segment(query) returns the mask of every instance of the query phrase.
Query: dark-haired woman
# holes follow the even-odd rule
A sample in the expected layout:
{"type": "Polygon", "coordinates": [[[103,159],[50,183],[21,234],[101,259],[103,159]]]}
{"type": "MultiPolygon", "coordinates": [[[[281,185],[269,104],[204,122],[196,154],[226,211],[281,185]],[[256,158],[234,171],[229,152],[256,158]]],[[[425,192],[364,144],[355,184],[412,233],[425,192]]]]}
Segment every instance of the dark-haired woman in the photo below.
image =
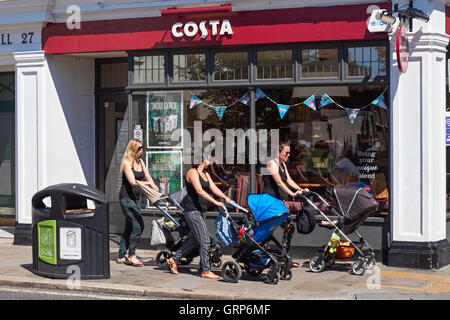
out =
{"type": "Polygon", "coordinates": [[[171,273],[176,274],[178,273],[177,267],[178,261],[193,249],[198,247],[200,256],[201,268],[201,277],[211,279],[217,279],[221,278],[210,270],[210,237],[205,220],[206,211],[211,204],[219,207],[223,207],[223,202],[218,201],[210,195],[213,194],[227,203],[232,201],[217,188],[210,176],[206,171],[211,162],[211,158],[207,157],[201,164],[190,169],[186,175],[186,185],[187,195],[180,204],[184,210],[184,216],[189,227],[190,231],[187,239],[175,254],[175,255],[167,260],[171,273]]]}

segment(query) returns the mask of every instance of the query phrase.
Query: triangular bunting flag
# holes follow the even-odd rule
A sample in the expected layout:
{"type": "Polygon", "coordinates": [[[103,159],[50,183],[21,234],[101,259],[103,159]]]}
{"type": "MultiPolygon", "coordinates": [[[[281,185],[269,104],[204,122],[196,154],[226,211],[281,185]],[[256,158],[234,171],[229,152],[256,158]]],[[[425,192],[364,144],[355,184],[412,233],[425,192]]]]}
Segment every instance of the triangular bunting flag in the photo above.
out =
{"type": "Polygon", "coordinates": [[[360,109],[346,109],[349,118],[352,125],[354,123],[356,119],[360,109]]]}
{"type": "Polygon", "coordinates": [[[384,94],[381,94],[380,96],[375,99],[372,103],[373,104],[378,106],[383,109],[387,110],[387,106],[384,99],[384,94]]]}
{"type": "Polygon", "coordinates": [[[192,94],[191,97],[190,105],[190,109],[194,108],[197,105],[203,102],[199,99],[199,98],[192,94]]]}
{"type": "Polygon", "coordinates": [[[320,101],[320,105],[319,108],[321,108],[325,106],[334,102],[326,93],[323,93],[320,101]]]}
{"type": "Polygon", "coordinates": [[[244,104],[247,105],[249,105],[250,101],[250,95],[248,91],[239,101],[244,104]]]}
{"type": "Polygon", "coordinates": [[[221,106],[219,107],[214,107],[218,117],[219,117],[220,120],[222,120],[222,118],[227,107],[225,106],[221,106]]]}
{"type": "Polygon", "coordinates": [[[280,118],[283,119],[283,118],[287,112],[290,107],[291,106],[281,104],[277,104],[278,110],[279,110],[280,118]]]}
{"type": "Polygon", "coordinates": [[[266,97],[266,95],[261,89],[257,88],[255,94],[255,98],[256,102],[258,100],[266,97]]]}
{"type": "Polygon", "coordinates": [[[315,98],[315,97],[313,94],[312,96],[308,98],[308,99],[303,102],[306,105],[315,111],[316,111],[315,98]]]}

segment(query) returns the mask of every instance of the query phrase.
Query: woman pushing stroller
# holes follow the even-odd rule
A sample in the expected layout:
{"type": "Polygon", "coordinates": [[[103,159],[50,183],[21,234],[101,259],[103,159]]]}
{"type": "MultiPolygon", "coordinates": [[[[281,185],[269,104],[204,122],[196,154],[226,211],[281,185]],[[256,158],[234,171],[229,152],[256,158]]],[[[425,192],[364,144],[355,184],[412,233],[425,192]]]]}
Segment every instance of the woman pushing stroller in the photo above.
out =
{"type": "Polygon", "coordinates": [[[205,215],[208,208],[211,204],[219,207],[223,207],[225,203],[215,200],[211,193],[227,203],[232,201],[216,187],[209,174],[205,171],[211,163],[211,156],[208,156],[201,164],[193,166],[186,174],[186,186],[187,196],[182,200],[181,205],[184,209],[184,216],[190,230],[188,238],[175,254],[175,255],[167,260],[171,273],[178,274],[177,265],[182,257],[193,249],[199,247],[201,270],[201,277],[211,279],[219,279],[220,277],[211,271],[209,254],[210,248],[210,238],[205,219],[205,215]]]}
{"type": "MultiPolygon", "coordinates": [[[[270,160],[267,164],[267,169],[270,174],[263,175],[264,185],[263,192],[281,200],[282,200],[289,212],[297,214],[299,210],[303,210],[303,215],[300,216],[297,223],[298,231],[302,233],[311,233],[316,223],[313,207],[307,205],[301,205],[301,203],[297,201],[288,201],[288,196],[295,198],[299,195],[310,192],[307,188],[301,188],[294,182],[290,176],[286,166],[286,162],[289,158],[290,154],[290,148],[289,144],[281,143],[275,159],[270,160]]],[[[284,246],[287,252],[290,246],[290,241],[294,231],[294,227],[291,220],[289,219],[280,226],[284,229],[283,243],[284,246]]]]}

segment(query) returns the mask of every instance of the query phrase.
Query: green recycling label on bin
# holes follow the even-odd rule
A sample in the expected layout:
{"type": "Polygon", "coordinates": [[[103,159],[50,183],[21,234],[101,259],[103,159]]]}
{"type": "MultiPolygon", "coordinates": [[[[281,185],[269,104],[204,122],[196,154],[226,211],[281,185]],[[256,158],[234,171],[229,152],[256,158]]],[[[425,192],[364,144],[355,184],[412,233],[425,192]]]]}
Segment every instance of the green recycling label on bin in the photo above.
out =
{"type": "Polygon", "coordinates": [[[49,220],[38,223],[38,255],[41,260],[50,264],[55,265],[57,264],[56,241],[56,220],[49,220]]]}

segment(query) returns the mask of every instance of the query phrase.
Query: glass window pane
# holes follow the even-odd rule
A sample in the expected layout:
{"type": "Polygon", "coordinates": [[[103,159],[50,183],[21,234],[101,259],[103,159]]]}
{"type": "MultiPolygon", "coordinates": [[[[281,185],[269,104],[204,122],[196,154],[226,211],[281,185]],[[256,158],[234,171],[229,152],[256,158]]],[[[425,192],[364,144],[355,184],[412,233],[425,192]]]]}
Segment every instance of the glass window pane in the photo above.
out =
{"type": "Polygon", "coordinates": [[[206,58],[205,54],[188,54],[184,55],[173,55],[173,73],[175,82],[186,81],[202,81],[206,80],[206,58]]]}
{"type": "Polygon", "coordinates": [[[292,78],[293,74],[292,68],[293,70],[292,50],[274,50],[270,51],[258,51],[257,56],[257,79],[287,79],[292,78]]]}
{"type": "Polygon", "coordinates": [[[306,49],[302,51],[302,78],[311,78],[334,77],[338,77],[338,49],[306,49]]]}
{"type": "Polygon", "coordinates": [[[134,57],[134,72],[133,83],[163,83],[164,81],[165,70],[164,61],[164,56],[158,55],[154,55],[150,56],[146,56],[134,57]]]}
{"type": "Polygon", "coordinates": [[[214,79],[217,80],[239,80],[248,79],[248,52],[233,52],[231,53],[218,53],[214,54],[214,64],[215,62],[214,79]]]}
{"type": "Polygon", "coordinates": [[[356,47],[354,48],[348,48],[348,76],[353,77],[357,77],[386,76],[386,47],[356,47]]]}
{"type": "MultiPolygon", "coordinates": [[[[256,106],[256,131],[268,128],[279,131],[275,138],[268,136],[268,143],[264,155],[267,159],[258,154],[257,173],[264,174],[268,160],[277,156],[279,141],[289,145],[290,153],[286,166],[292,179],[297,185],[320,193],[330,187],[337,185],[362,185],[370,189],[380,204],[382,214],[388,213],[389,185],[389,151],[390,147],[389,130],[389,111],[374,105],[361,109],[352,123],[346,110],[334,104],[330,104],[323,108],[313,111],[305,105],[289,109],[282,119],[279,115],[277,107],[268,99],[260,99],[255,102],[256,106]]],[[[328,93],[337,104],[348,106],[363,106],[377,98],[385,91],[385,86],[340,86],[280,88],[265,88],[264,93],[271,97],[276,96],[277,102],[291,105],[301,103],[314,94],[316,101],[316,105],[320,103],[322,93],[328,93]]]]}

